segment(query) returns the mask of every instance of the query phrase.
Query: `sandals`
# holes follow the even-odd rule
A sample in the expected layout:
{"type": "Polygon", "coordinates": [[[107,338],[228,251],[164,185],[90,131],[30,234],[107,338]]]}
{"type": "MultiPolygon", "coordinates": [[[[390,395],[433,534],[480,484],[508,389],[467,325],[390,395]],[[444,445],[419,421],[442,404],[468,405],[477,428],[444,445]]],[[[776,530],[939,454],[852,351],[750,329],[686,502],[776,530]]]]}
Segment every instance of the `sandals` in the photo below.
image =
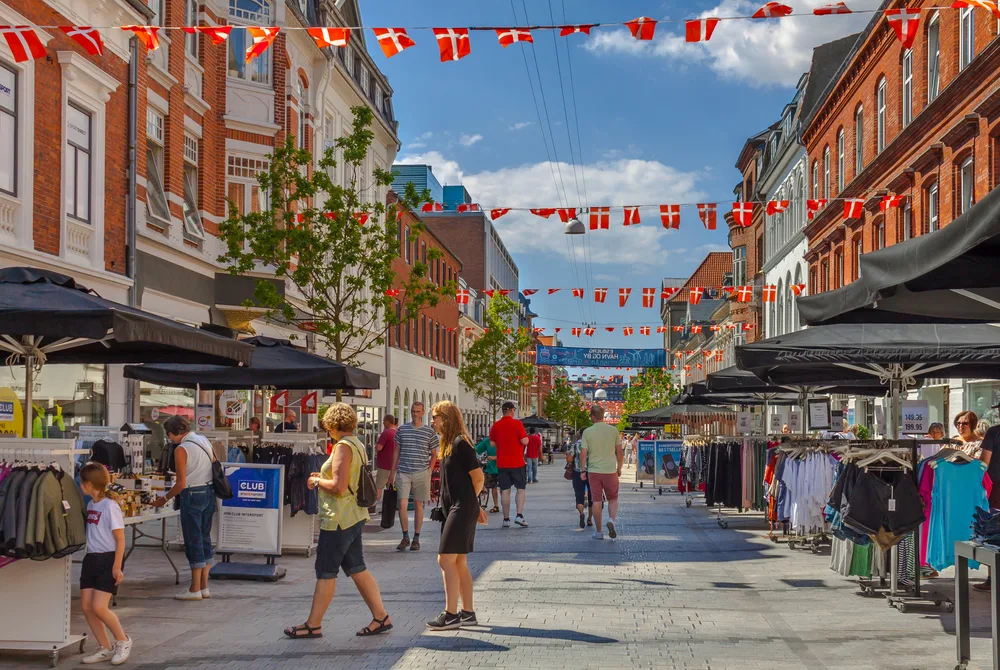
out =
{"type": "Polygon", "coordinates": [[[386,624],[390,617],[387,613],[381,620],[373,617],[372,622],[378,624],[378,627],[374,628],[371,627],[371,623],[366,627],[356,633],[356,636],[363,637],[377,635],[387,632],[393,628],[392,623],[386,624]]]}
{"type": "Polygon", "coordinates": [[[492,514],[498,513],[500,512],[500,508],[497,506],[495,506],[489,510],[489,513],[492,514]]]}
{"type": "Polygon", "coordinates": [[[312,639],[322,637],[321,627],[311,627],[307,624],[303,624],[295,627],[285,629],[283,634],[292,639],[312,639]],[[301,634],[304,630],[306,634],[301,634]]]}

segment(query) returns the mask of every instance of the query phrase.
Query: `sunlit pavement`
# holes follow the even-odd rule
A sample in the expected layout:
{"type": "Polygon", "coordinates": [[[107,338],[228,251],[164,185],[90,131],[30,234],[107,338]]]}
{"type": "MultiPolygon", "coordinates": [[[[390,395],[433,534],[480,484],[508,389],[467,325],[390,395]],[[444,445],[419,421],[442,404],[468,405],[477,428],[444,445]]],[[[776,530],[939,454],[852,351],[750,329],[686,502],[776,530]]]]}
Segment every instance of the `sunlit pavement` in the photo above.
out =
{"type": "MultiPolygon", "coordinates": [[[[479,627],[434,635],[423,625],[443,608],[443,588],[435,559],[438,525],[426,522],[421,552],[396,552],[399,528],[365,534],[366,561],[379,583],[395,627],[388,635],[361,639],[353,633],[369,622],[368,612],[350,580],[341,579],[320,640],[285,640],[282,628],[305,621],[313,587],[312,559],[282,557],[289,576],[278,583],[212,582],[212,600],[187,604],[171,599],[177,588],[163,556],[144,549],[132,557],[117,611],[136,644],[127,667],[147,669],[474,668],[784,668],[936,668],[955,667],[954,617],[934,608],[902,615],[880,600],[861,597],[854,581],[829,571],[829,557],[770,543],[760,515],[729,515],[730,527],[722,530],[699,498],[689,510],[677,493],[651,498],[650,489],[623,485],[618,542],[593,540],[590,529],[580,531],[570,488],[559,463],[540,468],[541,484],[529,486],[526,515],[531,527],[502,529],[498,514],[477,535],[473,565],[479,627]]],[[[989,613],[986,593],[973,597],[973,658],[989,666],[989,613]]],[[[0,658],[0,668],[47,667],[46,658],[0,658]]],[[[73,632],[86,630],[74,600],[73,632]]],[[[67,653],[59,667],[77,666],[80,657],[67,653]]],[[[937,583],[945,592],[953,588],[950,578],[937,583]]]]}

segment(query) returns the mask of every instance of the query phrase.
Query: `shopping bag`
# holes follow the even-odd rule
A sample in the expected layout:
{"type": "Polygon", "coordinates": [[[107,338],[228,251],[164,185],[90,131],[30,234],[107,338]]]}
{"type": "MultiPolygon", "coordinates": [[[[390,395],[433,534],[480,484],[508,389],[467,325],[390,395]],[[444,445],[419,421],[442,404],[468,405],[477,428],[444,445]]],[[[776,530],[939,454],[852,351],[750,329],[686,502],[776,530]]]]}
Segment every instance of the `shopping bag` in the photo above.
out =
{"type": "Polygon", "coordinates": [[[398,497],[396,488],[390,485],[385,487],[382,498],[382,512],[381,527],[388,530],[394,526],[398,507],[398,497]]]}

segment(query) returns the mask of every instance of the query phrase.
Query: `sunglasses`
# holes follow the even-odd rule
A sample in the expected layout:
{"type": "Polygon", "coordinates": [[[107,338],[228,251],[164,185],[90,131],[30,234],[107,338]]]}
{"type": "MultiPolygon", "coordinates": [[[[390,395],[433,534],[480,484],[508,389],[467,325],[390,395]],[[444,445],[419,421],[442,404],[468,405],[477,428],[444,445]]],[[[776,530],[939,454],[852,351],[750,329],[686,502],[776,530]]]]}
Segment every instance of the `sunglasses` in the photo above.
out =
{"type": "Polygon", "coordinates": [[[956,426],[960,426],[965,425],[967,426],[970,425],[970,422],[966,421],[958,421],[960,422],[956,422],[956,426]]]}

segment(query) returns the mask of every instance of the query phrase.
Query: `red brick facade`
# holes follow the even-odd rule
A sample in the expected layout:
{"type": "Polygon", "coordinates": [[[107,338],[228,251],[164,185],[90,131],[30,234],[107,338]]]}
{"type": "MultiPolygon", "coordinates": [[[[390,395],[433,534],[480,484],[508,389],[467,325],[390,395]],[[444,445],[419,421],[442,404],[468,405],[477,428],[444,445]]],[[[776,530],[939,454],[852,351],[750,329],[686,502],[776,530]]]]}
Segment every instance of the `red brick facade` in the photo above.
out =
{"type": "MultiPolygon", "coordinates": [[[[725,221],[729,227],[729,243],[734,252],[734,261],[738,249],[742,248],[745,259],[744,276],[737,278],[735,274],[735,267],[731,268],[734,273],[734,282],[741,280],[747,284],[753,284],[755,278],[762,270],[763,260],[764,210],[758,206],[753,209],[752,225],[744,227],[736,223],[731,211],[725,213],[725,221]]],[[[758,201],[757,193],[759,177],[757,173],[757,157],[764,148],[763,140],[750,139],[744,146],[736,166],[743,175],[742,181],[735,191],[736,199],[742,201],[758,201]]],[[[739,324],[753,324],[753,329],[745,332],[745,342],[753,342],[764,337],[763,318],[759,300],[752,303],[733,302],[730,313],[733,322],[739,324]]]]}

